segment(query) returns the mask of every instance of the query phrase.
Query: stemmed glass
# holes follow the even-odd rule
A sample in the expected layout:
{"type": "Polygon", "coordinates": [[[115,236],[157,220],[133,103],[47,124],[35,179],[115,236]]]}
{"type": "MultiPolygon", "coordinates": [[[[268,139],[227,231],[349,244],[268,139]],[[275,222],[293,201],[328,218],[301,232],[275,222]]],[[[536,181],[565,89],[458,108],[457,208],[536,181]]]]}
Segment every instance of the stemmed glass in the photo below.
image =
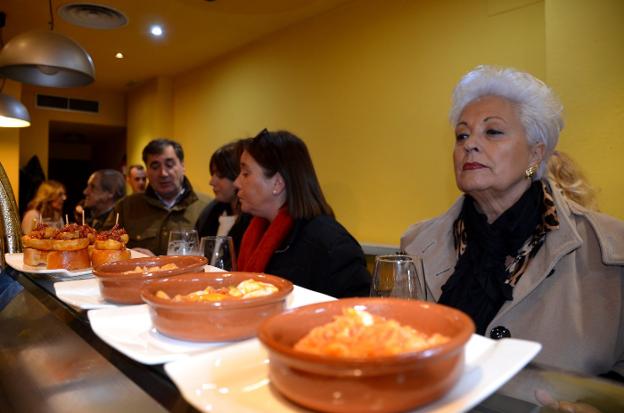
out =
{"type": "Polygon", "coordinates": [[[207,258],[208,264],[222,269],[228,271],[236,271],[237,267],[236,262],[236,255],[234,249],[233,241],[231,236],[207,236],[201,238],[200,248],[201,254],[207,258]]]}
{"type": "Polygon", "coordinates": [[[170,232],[168,244],[167,255],[201,255],[200,250],[200,246],[198,234],[196,230],[186,229],[188,230],[174,230],[170,232]]]}
{"type": "Polygon", "coordinates": [[[425,299],[424,272],[421,258],[408,255],[396,254],[398,255],[384,255],[376,257],[371,286],[371,296],[376,297],[393,297],[413,299],[425,299]]]}

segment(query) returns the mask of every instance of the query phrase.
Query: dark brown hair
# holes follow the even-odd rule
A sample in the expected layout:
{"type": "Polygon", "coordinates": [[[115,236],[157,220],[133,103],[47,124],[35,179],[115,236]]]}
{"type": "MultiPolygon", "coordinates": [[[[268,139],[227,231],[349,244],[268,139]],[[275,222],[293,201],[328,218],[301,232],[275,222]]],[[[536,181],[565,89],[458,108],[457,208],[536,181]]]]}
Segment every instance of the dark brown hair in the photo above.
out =
{"type": "Polygon", "coordinates": [[[291,216],[295,219],[310,219],[320,215],[334,216],[333,210],[327,202],[322,191],[307,148],[302,140],[288,131],[280,131],[270,132],[265,129],[254,138],[243,143],[244,148],[263,169],[266,177],[273,177],[278,171],[285,181],[288,209],[291,216]]]}
{"type": "Polygon", "coordinates": [[[216,175],[220,178],[226,178],[233,182],[236,179],[240,172],[240,166],[239,162],[241,151],[240,141],[229,143],[217,149],[211,156],[209,166],[211,175],[216,175]]]}
{"type": "Polygon", "coordinates": [[[184,162],[184,153],[182,147],[178,142],[169,139],[163,138],[155,139],[149,142],[144,148],[142,152],[142,158],[143,162],[147,165],[147,159],[148,155],[161,155],[169,145],[174,149],[174,151],[180,162],[184,162]]]}

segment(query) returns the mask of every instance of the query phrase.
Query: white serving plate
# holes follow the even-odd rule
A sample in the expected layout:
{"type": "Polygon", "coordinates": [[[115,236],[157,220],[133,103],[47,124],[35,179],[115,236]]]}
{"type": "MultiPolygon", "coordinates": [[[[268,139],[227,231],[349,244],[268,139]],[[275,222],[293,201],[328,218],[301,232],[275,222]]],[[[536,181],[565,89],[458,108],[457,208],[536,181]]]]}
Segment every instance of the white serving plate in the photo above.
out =
{"type": "Polygon", "coordinates": [[[21,272],[33,274],[53,274],[68,277],[74,277],[89,274],[93,271],[91,267],[73,271],[62,269],[49,269],[42,267],[35,267],[24,264],[23,259],[23,253],[5,253],[5,259],[7,264],[16,270],[21,272]]]}
{"type": "Polygon", "coordinates": [[[76,308],[85,310],[92,309],[119,306],[116,304],[107,302],[101,295],[98,284],[97,279],[93,278],[88,279],[64,281],[54,283],[54,288],[56,296],[62,301],[76,308]]]}
{"type": "MultiPolygon", "coordinates": [[[[68,277],[74,277],[92,274],[92,269],[91,267],[79,270],[71,271],[64,269],[49,269],[42,267],[35,267],[24,264],[23,259],[23,253],[6,253],[5,258],[8,265],[21,272],[33,274],[47,274],[68,277]]],[[[130,249],[131,254],[131,258],[138,258],[148,256],[144,254],[130,249]]]]}
{"type": "MultiPolygon", "coordinates": [[[[108,302],[101,296],[97,278],[92,278],[84,280],[78,280],[62,281],[54,283],[55,292],[58,298],[65,303],[77,308],[87,310],[92,309],[121,306],[118,304],[108,302]]],[[[204,271],[209,272],[221,272],[224,270],[208,265],[204,265],[204,271]]]]}
{"type": "MultiPolygon", "coordinates": [[[[253,339],[169,363],[163,367],[187,401],[200,411],[207,412],[226,412],[249,413],[267,412],[276,413],[308,412],[308,410],[292,403],[283,397],[271,386],[268,377],[268,353],[257,339],[253,339]]],[[[466,346],[466,362],[465,369],[457,384],[441,399],[415,410],[420,413],[457,413],[471,409],[493,393],[526,365],[541,350],[541,345],[535,342],[513,339],[505,339],[496,341],[474,334],[466,346]]]]}
{"type": "MultiPolygon", "coordinates": [[[[127,356],[139,362],[146,364],[160,364],[188,357],[189,355],[232,344],[231,342],[207,343],[200,343],[173,339],[161,334],[154,328],[150,318],[148,305],[140,305],[109,307],[91,310],[87,313],[93,331],[105,342],[127,356]]],[[[287,297],[286,308],[292,308],[324,301],[334,300],[334,298],[302,287],[294,286],[293,292],[287,297]]]]}

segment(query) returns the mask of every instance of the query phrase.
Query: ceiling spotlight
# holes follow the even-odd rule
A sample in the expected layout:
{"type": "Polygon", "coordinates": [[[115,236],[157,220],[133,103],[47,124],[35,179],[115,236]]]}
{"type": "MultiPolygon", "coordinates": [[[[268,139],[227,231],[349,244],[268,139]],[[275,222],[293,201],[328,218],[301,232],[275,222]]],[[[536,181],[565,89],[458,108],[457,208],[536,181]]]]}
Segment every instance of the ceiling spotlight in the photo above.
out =
{"type": "Polygon", "coordinates": [[[163,30],[161,26],[159,25],[152,25],[150,29],[151,34],[156,37],[159,37],[163,35],[163,30]]]}
{"type": "Polygon", "coordinates": [[[118,51],[115,55],[116,58],[119,59],[123,59],[125,57],[123,53],[119,52],[118,51]]]}

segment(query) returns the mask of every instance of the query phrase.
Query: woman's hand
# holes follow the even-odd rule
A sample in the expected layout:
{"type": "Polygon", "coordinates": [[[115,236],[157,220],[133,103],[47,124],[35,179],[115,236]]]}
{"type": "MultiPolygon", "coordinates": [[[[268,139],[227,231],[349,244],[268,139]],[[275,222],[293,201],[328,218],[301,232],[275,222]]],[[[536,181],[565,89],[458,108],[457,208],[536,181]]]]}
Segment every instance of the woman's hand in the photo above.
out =
{"type": "Polygon", "coordinates": [[[601,413],[601,411],[593,406],[582,402],[576,402],[562,401],[554,399],[550,393],[541,389],[535,390],[535,396],[538,402],[544,406],[560,412],[575,413],[601,413]]]}

